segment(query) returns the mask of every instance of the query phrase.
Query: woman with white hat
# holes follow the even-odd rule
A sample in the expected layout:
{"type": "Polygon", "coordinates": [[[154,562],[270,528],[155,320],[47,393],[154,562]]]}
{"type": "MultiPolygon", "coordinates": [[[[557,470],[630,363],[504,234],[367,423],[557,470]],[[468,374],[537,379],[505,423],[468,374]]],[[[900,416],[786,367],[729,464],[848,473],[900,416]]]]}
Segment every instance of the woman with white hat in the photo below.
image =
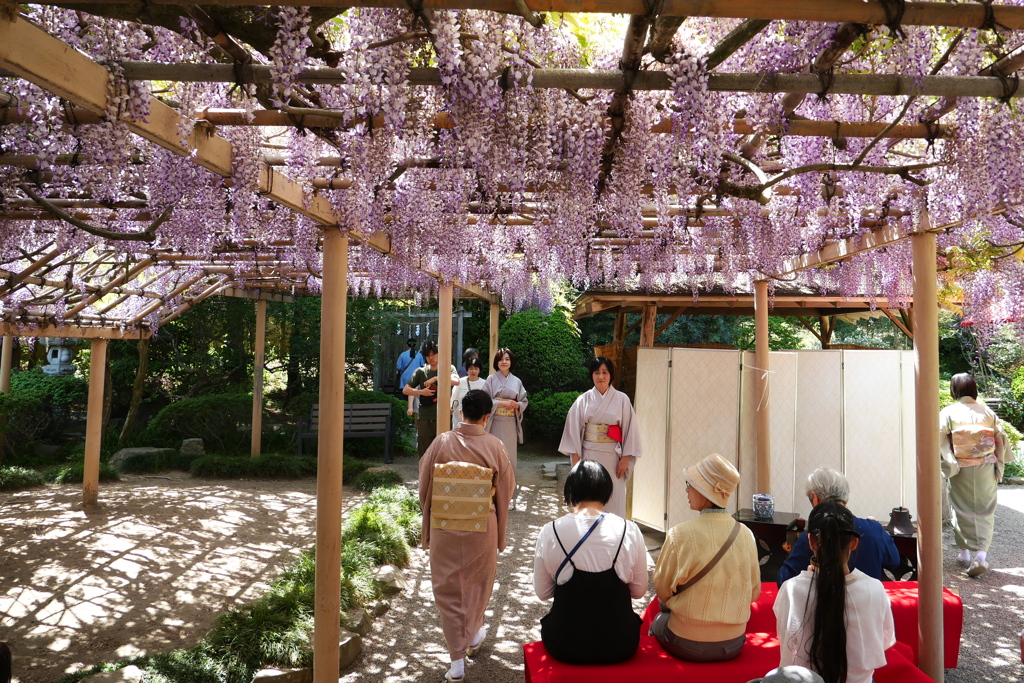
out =
{"type": "Polygon", "coordinates": [[[655,618],[650,631],[669,654],[681,659],[699,662],[725,661],[737,657],[743,649],[751,602],[756,601],[760,593],[760,571],[755,541],[751,531],[733,519],[725,508],[740,479],[737,469],[719,454],[712,454],[684,471],[690,508],[701,513],[699,518],[674,526],[667,535],[653,575],[653,583],[663,611],[655,618]]]}

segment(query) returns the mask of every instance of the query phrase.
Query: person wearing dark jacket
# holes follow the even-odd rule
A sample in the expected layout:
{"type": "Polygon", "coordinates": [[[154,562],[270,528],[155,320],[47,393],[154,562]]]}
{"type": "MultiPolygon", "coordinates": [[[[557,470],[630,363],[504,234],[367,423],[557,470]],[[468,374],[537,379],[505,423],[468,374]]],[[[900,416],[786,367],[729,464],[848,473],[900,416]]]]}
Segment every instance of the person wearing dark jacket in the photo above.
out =
{"type": "MultiPolygon", "coordinates": [[[[895,569],[900,563],[900,557],[892,538],[877,520],[855,517],[856,530],[860,537],[859,545],[852,551],[849,562],[850,570],[857,569],[876,580],[885,580],[883,568],[895,569]]],[[[843,474],[830,468],[819,468],[808,476],[806,495],[814,508],[822,502],[834,501],[846,507],[849,497],[849,482],[843,474]]],[[[812,554],[806,532],[801,532],[787,559],[777,574],[777,583],[780,587],[787,580],[798,575],[812,564],[812,554]]]]}

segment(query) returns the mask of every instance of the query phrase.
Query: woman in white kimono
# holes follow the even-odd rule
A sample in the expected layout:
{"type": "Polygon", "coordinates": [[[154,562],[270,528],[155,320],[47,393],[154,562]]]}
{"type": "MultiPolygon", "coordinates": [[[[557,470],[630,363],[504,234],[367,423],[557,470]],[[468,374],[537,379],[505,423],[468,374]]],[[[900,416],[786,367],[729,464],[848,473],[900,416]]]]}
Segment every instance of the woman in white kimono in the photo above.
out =
{"type": "Polygon", "coordinates": [[[482,371],[482,365],[478,357],[473,357],[468,359],[464,366],[466,370],[466,380],[460,382],[453,395],[452,402],[452,429],[454,429],[463,421],[461,415],[462,403],[467,393],[471,390],[482,390],[485,384],[485,380],[479,377],[482,371]]]}
{"type": "MultiPolygon", "coordinates": [[[[517,473],[517,445],[523,442],[522,418],[528,402],[527,394],[521,380],[510,372],[514,362],[514,355],[509,348],[499,348],[493,360],[493,368],[495,372],[488,376],[483,389],[492,399],[493,405],[490,419],[487,424],[487,430],[501,440],[507,450],[513,473],[517,473]]],[[[517,484],[509,509],[515,509],[518,488],[517,484]]]]}
{"type": "Polygon", "coordinates": [[[949,481],[949,496],[953,509],[953,527],[961,565],[969,566],[967,574],[972,577],[979,576],[988,570],[987,553],[992,540],[997,499],[997,483],[1001,476],[1007,460],[1012,457],[1004,432],[995,413],[985,405],[977,402],[977,388],[975,380],[968,373],[959,373],[950,379],[950,394],[957,401],[940,411],[940,445],[943,472],[949,481]]]}
{"type": "Polygon", "coordinates": [[[635,412],[628,397],[610,385],[614,378],[614,367],[611,360],[598,356],[590,363],[589,368],[594,387],[577,398],[568,412],[559,451],[569,456],[573,465],[581,459],[593,460],[599,463],[607,470],[613,481],[613,493],[606,506],[607,511],[625,518],[626,491],[625,482],[631,476],[636,458],[642,454],[639,429],[635,429],[635,412]]]}

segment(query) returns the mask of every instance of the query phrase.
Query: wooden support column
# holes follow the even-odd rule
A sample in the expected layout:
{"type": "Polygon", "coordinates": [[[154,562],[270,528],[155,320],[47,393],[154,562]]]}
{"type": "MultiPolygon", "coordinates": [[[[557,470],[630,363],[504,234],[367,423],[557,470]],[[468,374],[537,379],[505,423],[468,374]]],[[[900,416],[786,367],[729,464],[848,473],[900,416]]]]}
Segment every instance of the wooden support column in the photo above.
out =
{"type": "Polygon", "coordinates": [[[626,334],[626,314],[620,309],[616,314],[615,323],[614,321],[612,343],[619,346],[624,346],[626,334]]]}
{"type": "Polygon", "coordinates": [[[15,338],[10,335],[4,335],[2,345],[2,351],[0,351],[0,393],[6,394],[10,392],[10,386],[12,367],[12,361],[14,342],[15,338]]]}
{"type": "Polygon", "coordinates": [[[452,389],[450,369],[452,354],[453,284],[440,284],[439,291],[438,354],[439,359],[438,365],[437,419],[436,424],[438,436],[451,429],[451,401],[452,389]]]}
{"type": "Polygon", "coordinates": [[[253,394],[253,403],[251,437],[251,456],[255,458],[260,455],[261,448],[263,402],[263,379],[265,359],[265,345],[267,301],[260,298],[256,303],[256,327],[254,357],[253,394]]]}
{"type": "Polygon", "coordinates": [[[484,371],[486,375],[491,373],[490,363],[499,348],[499,327],[500,311],[498,303],[492,302],[490,305],[489,330],[489,357],[485,359],[481,359],[484,366],[484,371]]]}
{"type": "Polygon", "coordinates": [[[339,668],[342,500],[346,313],[348,293],[348,239],[335,228],[326,228],[323,239],[324,262],[321,307],[320,385],[319,393],[320,421],[318,445],[315,593],[314,630],[314,683],[337,683],[339,668]]]}
{"type": "Polygon", "coordinates": [[[822,350],[830,348],[831,338],[835,325],[835,316],[830,316],[820,315],[819,319],[820,337],[822,350]]]}
{"type": "Polygon", "coordinates": [[[756,408],[756,444],[757,470],[756,493],[771,493],[771,468],[769,390],[769,373],[770,368],[769,351],[768,300],[768,280],[759,280],[754,283],[755,302],[755,380],[754,399],[757,403],[756,408]]]}
{"type": "Polygon", "coordinates": [[[104,385],[108,343],[108,339],[92,339],[91,347],[89,385],[83,482],[83,503],[86,509],[92,509],[98,506],[98,487],[104,401],[104,385]]]}
{"type": "Polygon", "coordinates": [[[643,308],[641,323],[641,329],[639,347],[653,347],[655,338],[655,331],[657,308],[656,304],[646,304],[643,308]]]}
{"type": "MultiPolygon", "coordinates": [[[[944,675],[943,643],[942,582],[943,577],[941,487],[939,452],[939,432],[935,423],[939,412],[938,316],[936,257],[936,236],[932,233],[914,235],[911,239],[913,251],[913,273],[914,319],[916,438],[917,470],[919,601],[919,668],[937,683],[942,683],[944,675]]],[[[930,226],[928,215],[922,212],[920,230],[927,230],[930,226]]]]}

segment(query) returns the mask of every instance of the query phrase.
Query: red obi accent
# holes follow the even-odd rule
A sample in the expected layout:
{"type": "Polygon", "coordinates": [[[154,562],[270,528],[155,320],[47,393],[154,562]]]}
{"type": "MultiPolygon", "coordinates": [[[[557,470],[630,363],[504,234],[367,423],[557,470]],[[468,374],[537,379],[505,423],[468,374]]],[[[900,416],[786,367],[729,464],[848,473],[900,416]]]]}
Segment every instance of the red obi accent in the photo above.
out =
{"type": "Polygon", "coordinates": [[[622,442],[622,431],[619,425],[614,424],[608,426],[607,436],[617,442],[621,444],[622,442]]]}

